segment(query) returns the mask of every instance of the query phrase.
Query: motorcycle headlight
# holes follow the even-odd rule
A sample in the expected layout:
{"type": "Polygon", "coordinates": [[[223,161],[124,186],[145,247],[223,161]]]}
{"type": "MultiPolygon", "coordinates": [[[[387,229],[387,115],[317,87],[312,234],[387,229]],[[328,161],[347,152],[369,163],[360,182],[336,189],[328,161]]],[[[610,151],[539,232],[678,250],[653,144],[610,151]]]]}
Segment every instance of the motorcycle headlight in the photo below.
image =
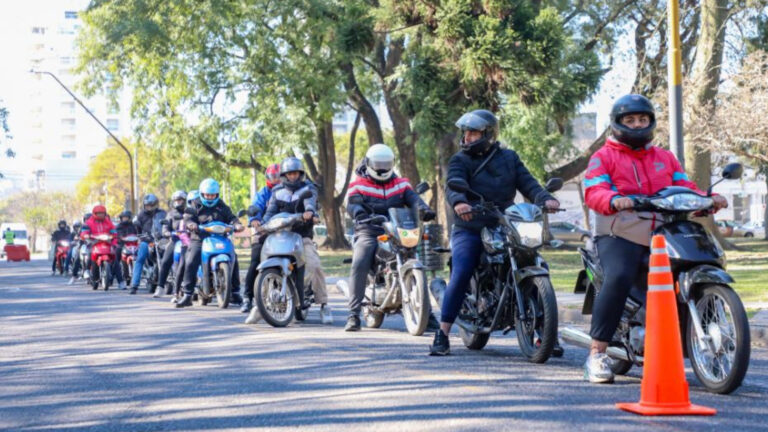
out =
{"type": "Polygon", "coordinates": [[[512,224],[517,231],[522,244],[527,247],[533,248],[541,246],[543,243],[543,225],[539,222],[513,222],[512,224]]]}
{"type": "Polygon", "coordinates": [[[216,234],[223,234],[229,231],[228,227],[223,226],[219,225],[213,225],[215,226],[204,227],[205,231],[216,234]]]}
{"type": "Polygon", "coordinates": [[[667,210],[694,211],[709,209],[712,206],[713,202],[712,198],[706,197],[691,193],[682,193],[667,197],[651,199],[651,203],[655,206],[667,210]]]}
{"type": "Polygon", "coordinates": [[[95,236],[96,239],[102,241],[109,241],[111,240],[111,236],[107,234],[103,234],[95,236]]]}
{"type": "Polygon", "coordinates": [[[68,247],[70,244],[70,242],[68,241],[64,241],[60,242],[60,245],[64,247],[68,247]]]}

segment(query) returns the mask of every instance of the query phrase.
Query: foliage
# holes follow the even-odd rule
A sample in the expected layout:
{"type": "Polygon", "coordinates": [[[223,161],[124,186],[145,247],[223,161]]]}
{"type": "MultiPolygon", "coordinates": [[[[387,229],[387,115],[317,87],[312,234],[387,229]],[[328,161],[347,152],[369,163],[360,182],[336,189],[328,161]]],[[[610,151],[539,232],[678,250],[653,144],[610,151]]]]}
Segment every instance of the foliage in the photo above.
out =
{"type": "MultiPolygon", "coordinates": [[[[10,134],[10,130],[7,122],[9,113],[7,109],[0,104],[0,153],[0,157],[4,157],[11,158],[15,157],[15,154],[8,144],[8,142],[12,137],[10,134]]],[[[4,177],[1,171],[0,173],[0,178],[4,177]]],[[[0,103],[3,101],[0,99],[0,103]]]]}
{"type": "MultiPolygon", "coordinates": [[[[24,192],[8,198],[0,204],[0,214],[4,220],[16,221],[21,220],[26,224],[33,239],[41,231],[51,235],[56,229],[58,220],[65,220],[71,225],[76,220],[81,219],[83,213],[81,204],[69,194],[62,192],[47,193],[43,192],[24,192]]],[[[35,242],[30,242],[34,253],[35,249],[35,242]]]]}

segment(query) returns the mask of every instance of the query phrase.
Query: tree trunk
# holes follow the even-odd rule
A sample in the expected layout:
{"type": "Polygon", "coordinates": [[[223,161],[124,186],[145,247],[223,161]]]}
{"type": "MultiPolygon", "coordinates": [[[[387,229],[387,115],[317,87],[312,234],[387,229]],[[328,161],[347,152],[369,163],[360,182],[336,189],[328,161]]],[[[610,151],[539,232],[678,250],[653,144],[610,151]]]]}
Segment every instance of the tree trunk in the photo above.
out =
{"type": "MultiPolygon", "coordinates": [[[[713,102],[717,94],[721,74],[725,36],[725,28],[730,6],[728,0],[702,0],[700,10],[701,28],[696,47],[696,54],[693,67],[693,76],[692,103],[701,107],[708,107],[709,111],[706,115],[710,117],[714,115],[715,109],[713,102]]],[[[711,178],[711,152],[704,146],[693,141],[690,136],[686,136],[685,157],[686,170],[691,180],[695,182],[701,190],[705,190],[710,186],[711,178]]],[[[735,248],[733,244],[727,241],[720,233],[714,223],[714,218],[710,216],[700,221],[706,228],[711,231],[724,248],[730,249],[735,248]]],[[[707,117],[696,121],[708,121],[707,117]]]]}
{"type": "Polygon", "coordinates": [[[384,143],[384,140],[379,118],[374,108],[362,92],[357,83],[352,62],[342,62],[340,67],[344,74],[344,86],[349,98],[349,102],[362,117],[368,138],[369,145],[380,143],[384,143]]]}
{"type": "Polygon", "coordinates": [[[339,207],[336,203],[335,196],[336,163],[335,144],[333,133],[332,119],[315,120],[316,135],[318,140],[317,169],[313,175],[321,187],[319,199],[325,218],[328,236],[323,246],[333,249],[345,249],[349,247],[344,236],[342,219],[339,207]]]}
{"type": "Polygon", "coordinates": [[[33,254],[37,252],[36,243],[37,245],[37,230],[38,232],[37,226],[33,227],[33,234],[31,240],[29,240],[30,245],[31,249],[31,253],[33,253],[33,254]]]}
{"type": "Polygon", "coordinates": [[[443,238],[447,245],[454,219],[454,212],[447,200],[445,194],[445,186],[447,178],[448,162],[457,149],[456,140],[456,133],[452,131],[444,135],[437,143],[437,157],[435,185],[434,189],[438,205],[434,208],[438,215],[437,219],[444,229],[444,234],[443,238]]]}
{"type": "MultiPolygon", "coordinates": [[[[763,205],[764,207],[764,220],[763,218],[764,239],[768,241],[768,199],[763,205]]],[[[763,165],[760,170],[765,177],[766,186],[768,187],[768,165],[763,165]]]]}

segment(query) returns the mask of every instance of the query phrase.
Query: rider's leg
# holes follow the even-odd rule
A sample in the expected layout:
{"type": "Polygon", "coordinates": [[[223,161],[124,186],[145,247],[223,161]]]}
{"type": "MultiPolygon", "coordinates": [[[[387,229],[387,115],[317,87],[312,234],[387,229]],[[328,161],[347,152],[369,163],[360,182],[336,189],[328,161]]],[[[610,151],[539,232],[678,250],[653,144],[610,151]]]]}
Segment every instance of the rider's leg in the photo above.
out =
{"type": "Polygon", "coordinates": [[[184,297],[176,305],[176,307],[182,307],[191,305],[191,301],[197,280],[197,271],[201,261],[201,242],[198,240],[192,240],[188,246],[185,258],[184,275],[182,286],[184,290],[184,297]]]}
{"type": "Polygon", "coordinates": [[[304,284],[311,284],[312,290],[314,294],[315,303],[322,305],[328,303],[328,298],[325,280],[325,275],[323,271],[320,258],[312,239],[308,238],[303,238],[305,266],[304,284]]]}
{"type": "Polygon", "coordinates": [[[141,280],[141,276],[143,266],[149,254],[149,244],[146,242],[141,242],[138,248],[136,260],[134,264],[133,274],[131,282],[131,288],[138,288],[141,280]]]}
{"type": "Polygon", "coordinates": [[[251,256],[248,270],[246,276],[245,281],[244,296],[246,301],[253,299],[254,293],[254,286],[257,275],[257,268],[260,262],[260,256],[263,243],[260,238],[251,245],[251,256]]]}
{"type": "Polygon", "coordinates": [[[593,340],[590,354],[605,352],[619,324],[627,297],[632,287],[638,279],[645,258],[649,253],[649,248],[629,241],[619,237],[601,236],[596,239],[597,248],[600,261],[604,274],[603,286],[594,301],[590,334],[593,340]]]}
{"type": "Polygon", "coordinates": [[[354,247],[351,270],[349,281],[349,306],[350,316],[359,316],[362,308],[362,304],[364,297],[368,274],[371,270],[373,263],[377,246],[377,241],[376,236],[362,233],[357,235],[354,241],[354,247]]]}
{"type": "Polygon", "coordinates": [[[165,285],[173,263],[174,247],[175,244],[172,241],[165,249],[162,256],[161,260],[159,264],[158,281],[157,289],[164,293],[165,289],[165,285]]]}
{"type": "Polygon", "coordinates": [[[480,234],[472,231],[458,229],[453,232],[451,241],[452,259],[452,266],[450,279],[445,292],[441,308],[441,329],[444,334],[448,335],[462,305],[473,273],[481,253],[482,244],[480,234]]]}

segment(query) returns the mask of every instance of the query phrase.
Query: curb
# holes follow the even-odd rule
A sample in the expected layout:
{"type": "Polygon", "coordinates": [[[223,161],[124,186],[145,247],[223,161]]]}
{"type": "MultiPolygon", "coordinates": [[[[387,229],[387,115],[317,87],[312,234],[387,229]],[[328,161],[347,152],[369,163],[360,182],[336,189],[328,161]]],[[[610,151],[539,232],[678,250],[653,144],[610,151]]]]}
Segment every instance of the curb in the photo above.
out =
{"type": "MultiPolygon", "coordinates": [[[[579,326],[590,325],[591,319],[587,316],[581,315],[581,308],[574,308],[558,307],[558,321],[561,326],[564,324],[570,324],[579,326]]],[[[762,323],[756,323],[753,319],[750,323],[750,337],[752,346],[764,347],[768,347],[768,326],[766,326],[762,323]]]]}

